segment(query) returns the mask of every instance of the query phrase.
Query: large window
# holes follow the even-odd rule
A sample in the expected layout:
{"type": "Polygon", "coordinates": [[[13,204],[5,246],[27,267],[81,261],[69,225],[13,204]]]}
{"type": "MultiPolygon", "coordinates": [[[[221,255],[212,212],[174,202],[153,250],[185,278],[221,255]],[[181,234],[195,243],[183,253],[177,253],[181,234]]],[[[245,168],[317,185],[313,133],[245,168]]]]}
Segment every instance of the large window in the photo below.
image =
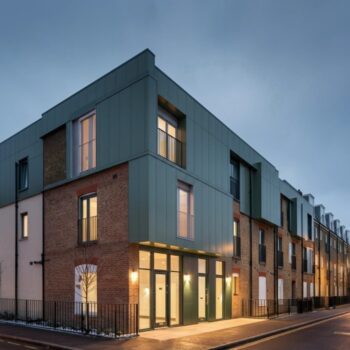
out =
{"type": "Polygon", "coordinates": [[[193,240],[194,238],[194,207],[193,188],[189,185],[179,181],[178,184],[177,194],[178,208],[178,222],[177,233],[178,237],[193,240]]]}
{"type": "Polygon", "coordinates": [[[223,277],[224,273],[224,269],[223,262],[221,261],[216,261],[216,291],[215,289],[216,295],[216,319],[222,319],[223,317],[223,282],[224,278],[223,277]]]}
{"type": "Polygon", "coordinates": [[[279,305],[283,305],[284,293],[283,283],[283,279],[279,278],[278,279],[278,301],[279,305]]]}
{"type": "Polygon", "coordinates": [[[304,246],[303,253],[303,266],[304,272],[309,273],[313,273],[313,250],[310,248],[305,248],[304,246]]]}
{"type": "Polygon", "coordinates": [[[80,197],[79,222],[79,242],[83,243],[91,241],[97,241],[97,197],[96,193],[80,197]]]}
{"type": "Polygon", "coordinates": [[[75,139],[75,169],[77,174],[88,170],[96,167],[96,115],[95,110],[77,120],[74,125],[75,139]]]}
{"type": "Polygon", "coordinates": [[[240,181],[239,179],[240,175],[239,168],[239,163],[235,159],[231,159],[230,166],[230,192],[236,200],[240,200],[240,181]]]}
{"type": "Polygon", "coordinates": [[[278,267],[283,267],[284,260],[282,240],[282,237],[279,236],[277,242],[277,259],[278,267]]]}
{"type": "Polygon", "coordinates": [[[87,312],[91,315],[96,315],[97,313],[97,266],[92,264],[83,264],[75,267],[75,302],[77,303],[75,306],[76,313],[80,314],[83,312],[87,312]]]}
{"type": "Polygon", "coordinates": [[[180,166],[183,166],[184,161],[183,156],[183,143],[180,141],[179,136],[178,122],[177,118],[159,106],[158,113],[158,117],[157,121],[158,133],[157,131],[158,139],[158,154],[163,157],[175,163],[180,166]]]}
{"type": "Polygon", "coordinates": [[[241,255],[241,246],[240,235],[239,226],[239,222],[238,220],[234,220],[233,223],[233,256],[238,257],[242,256],[241,255]]]}
{"type": "Polygon", "coordinates": [[[23,158],[25,159],[20,160],[18,164],[18,190],[22,191],[27,189],[29,185],[29,179],[28,162],[28,158],[23,158]]]}
{"type": "Polygon", "coordinates": [[[150,318],[150,312],[151,306],[150,308],[151,288],[150,274],[151,262],[151,252],[139,250],[139,255],[139,314],[139,325],[140,329],[147,329],[151,327],[150,318]]]}

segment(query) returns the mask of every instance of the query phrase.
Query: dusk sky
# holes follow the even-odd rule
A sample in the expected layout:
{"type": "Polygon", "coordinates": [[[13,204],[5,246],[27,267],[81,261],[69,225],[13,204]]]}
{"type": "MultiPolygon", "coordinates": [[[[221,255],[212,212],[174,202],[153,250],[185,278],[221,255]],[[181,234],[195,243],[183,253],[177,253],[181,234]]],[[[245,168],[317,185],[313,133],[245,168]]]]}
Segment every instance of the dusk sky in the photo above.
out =
{"type": "Polygon", "coordinates": [[[0,0],[0,95],[2,110],[0,137],[2,141],[40,117],[43,112],[144,49],[149,48],[155,53],[157,65],[274,165],[279,170],[281,178],[285,178],[296,188],[314,195],[317,203],[321,203],[350,229],[350,164],[349,160],[350,100],[350,1],[280,1],[203,1],[163,1],[90,1],[84,0],[36,1],[0,0]]]}

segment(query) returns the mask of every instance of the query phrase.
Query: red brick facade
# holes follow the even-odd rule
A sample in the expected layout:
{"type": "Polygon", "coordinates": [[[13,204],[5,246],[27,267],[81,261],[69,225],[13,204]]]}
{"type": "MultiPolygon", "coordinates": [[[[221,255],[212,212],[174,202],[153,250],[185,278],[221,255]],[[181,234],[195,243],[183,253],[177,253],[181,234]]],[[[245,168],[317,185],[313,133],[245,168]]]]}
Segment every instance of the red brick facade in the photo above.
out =
{"type": "Polygon", "coordinates": [[[81,263],[92,263],[97,265],[97,297],[99,303],[137,303],[138,297],[137,282],[131,282],[130,277],[131,271],[138,268],[138,247],[128,244],[128,168],[127,163],[105,171],[91,175],[48,191],[44,192],[45,224],[45,255],[46,260],[45,269],[45,300],[74,300],[74,289],[75,267],[81,263]],[[93,192],[97,192],[97,230],[98,238],[97,242],[86,245],[78,245],[79,196],[93,192]]]}

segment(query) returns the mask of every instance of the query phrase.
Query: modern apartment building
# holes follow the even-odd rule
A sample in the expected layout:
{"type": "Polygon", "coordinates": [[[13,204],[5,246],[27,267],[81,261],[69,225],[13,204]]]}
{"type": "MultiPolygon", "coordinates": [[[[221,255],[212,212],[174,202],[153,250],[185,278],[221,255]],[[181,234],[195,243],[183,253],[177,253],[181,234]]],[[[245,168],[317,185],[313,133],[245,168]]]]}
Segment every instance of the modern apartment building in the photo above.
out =
{"type": "Polygon", "coordinates": [[[145,50],[139,54],[44,113],[40,119],[0,145],[0,259],[1,267],[0,298],[9,298],[126,304],[139,303],[139,326],[142,330],[230,318],[240,316],[245,301],[258,300],[260,307],[267,300],[275,300],[282,305],[285,299],[310,298],[317,296],[345,296],[349,294],[349,232],[329,215],[323,214],[324,206],[315,206],[313,195],[304,195],[278,176],[277,169],[179,86],[155,65],[155,57],[151,51],[145,50]]]}

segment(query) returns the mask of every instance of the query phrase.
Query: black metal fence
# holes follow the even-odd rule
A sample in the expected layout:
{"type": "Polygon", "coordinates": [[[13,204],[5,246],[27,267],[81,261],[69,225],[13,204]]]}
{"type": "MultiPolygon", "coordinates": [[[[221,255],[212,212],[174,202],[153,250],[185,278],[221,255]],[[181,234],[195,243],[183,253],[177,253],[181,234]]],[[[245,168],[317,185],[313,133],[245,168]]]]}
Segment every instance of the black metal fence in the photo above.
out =
{"type": "Polygon", "coordinates": [[[62,330],[87,334],[104,336],[117,338],[123,336],[132,336],[138,334],[138,304],[111,304],[89,303],[81,303],[61,301],[16,300],[14,299],[0,299],[0,320],[12,321],[21,323],[62,330]]]}
{"type": "Polygon", "coordinates": [[[343,297],[317,297],[301,299],[284,299],[274,300],[270,299],[266,300],[264,299],[242,300],[242,316],[245,317],[270,318],[276,317],[280,315],[298,313],[309,312],[319,308],[334,307],[334,308],[339,305],[350,303],[350,297],[345,296],[343,297]]]}

